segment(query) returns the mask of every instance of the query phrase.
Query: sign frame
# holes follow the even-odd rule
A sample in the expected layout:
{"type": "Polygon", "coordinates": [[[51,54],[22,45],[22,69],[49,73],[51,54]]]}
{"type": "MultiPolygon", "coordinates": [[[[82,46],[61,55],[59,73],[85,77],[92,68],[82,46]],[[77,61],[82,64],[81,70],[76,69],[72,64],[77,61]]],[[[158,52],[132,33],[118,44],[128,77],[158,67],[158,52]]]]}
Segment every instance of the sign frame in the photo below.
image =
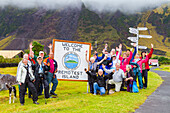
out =
{"type": "MultiPolygon", "coordinates": [[[[56,41],[59,42],[64,42],[71,43],[84,44],[89,45],[89,59],[90,61],[91,53],[91,47],[92,47],[91,43],[83,42],[73,41],[65,40],[53,39],[53,49],[52,50],[54,54],[55,43],[56,41]]],[[[80,80],[66,79],[57,79],[60,81],[75,81],[84,82],[88,82],[88,80],[80,80]]],[[[89,68],[89,63],[88,66],[89,68]]]]}

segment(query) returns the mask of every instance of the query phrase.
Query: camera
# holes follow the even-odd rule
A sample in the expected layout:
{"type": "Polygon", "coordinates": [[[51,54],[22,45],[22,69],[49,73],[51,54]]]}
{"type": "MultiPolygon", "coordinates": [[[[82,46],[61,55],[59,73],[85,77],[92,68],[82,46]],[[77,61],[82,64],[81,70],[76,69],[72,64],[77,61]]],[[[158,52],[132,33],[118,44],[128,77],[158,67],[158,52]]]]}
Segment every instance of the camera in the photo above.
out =
{"type": "Polygon", "coordinates": [[[44,78],[43,77],[44,74],[42,73],[38,73],[40,78],[44,78]]]}

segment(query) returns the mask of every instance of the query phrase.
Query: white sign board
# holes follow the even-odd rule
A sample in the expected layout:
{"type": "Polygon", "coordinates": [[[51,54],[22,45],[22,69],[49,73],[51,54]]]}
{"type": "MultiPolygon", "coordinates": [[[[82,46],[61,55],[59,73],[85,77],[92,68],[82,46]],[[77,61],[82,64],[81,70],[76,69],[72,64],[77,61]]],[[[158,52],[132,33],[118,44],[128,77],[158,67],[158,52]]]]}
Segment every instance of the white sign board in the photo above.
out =
{"type": "Polygon", "coordinates": [[[152,36],[150,35],[139,35],[140,38],[152,38],[152,36]]]}
{"type": "Polygon", "coordinates": [[[129,28],[129,32],[133,34],[138,34],[138,30],[134,28],[129,28]]]}
{"type": "Polygon", "coordinates": [[[145,46],[138,46],[138,48],[143,49],[147,49],[147,47],[145,46]]]}
{"type": "Polygon", "coordinates": [[[127,38],[133,42],[137,42],[137,40],[138,42],[137,37],[129,37],[127,38]]]}
{"type": "Polygon", "coordinates": [[[147,27],[138,27],[138,30],[142,31],[147,30],[147,27]]]}
{"type": "Polygon", "coordinates": [[[58,65],[58,72],[56,74],[58,79],[60,80],[77,81],[87,81],[88,79],[88,77],[84,70],[84,68],[88,69],[88,64],[86,60],[85,59],[85,55],[86,51],[88,51],[87,55],[89,60],[91,49],[91,45],[90,43],[78,42],[72,41],[58,40],[54,39],[53,42],[54,59],[57,61],[58,65]]]}

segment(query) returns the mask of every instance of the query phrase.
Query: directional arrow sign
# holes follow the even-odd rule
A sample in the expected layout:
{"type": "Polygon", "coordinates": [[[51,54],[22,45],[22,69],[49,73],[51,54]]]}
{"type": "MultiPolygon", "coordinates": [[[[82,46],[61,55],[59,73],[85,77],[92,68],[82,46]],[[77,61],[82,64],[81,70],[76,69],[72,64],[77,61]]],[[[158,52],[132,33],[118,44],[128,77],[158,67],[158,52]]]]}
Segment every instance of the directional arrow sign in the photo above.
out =
{"type": "Polygon", "coordinates": [[[146,27],[138,27],[138,31],[139,30],[143,31],[149,29],[146,27]]]}
{"type": "Polygon", "coordinates": [[[129,37],[127,38],[133,42],[137,42],[137,37],[129,37]]]}
{"type": "Polygon", "coordinates": [[[129,28],[129,32],[133,34],[138,34],[138,30],[134,28],[129,28]]]}
{"type": "Polygon", "coordinates": [[[134,44],[135,43],[131,43],[132,47],[134,44]]]}
{"type": "Polygon", "coordinates": [[[147,49],[147,47],[145,46],[138,46],[138,48],[143,49],[147,49]]]}
{"type": "Polygon", "coordinates": [[[152,38],[152,36],[150,35],[139,35],[140,38],[152,38]]]}

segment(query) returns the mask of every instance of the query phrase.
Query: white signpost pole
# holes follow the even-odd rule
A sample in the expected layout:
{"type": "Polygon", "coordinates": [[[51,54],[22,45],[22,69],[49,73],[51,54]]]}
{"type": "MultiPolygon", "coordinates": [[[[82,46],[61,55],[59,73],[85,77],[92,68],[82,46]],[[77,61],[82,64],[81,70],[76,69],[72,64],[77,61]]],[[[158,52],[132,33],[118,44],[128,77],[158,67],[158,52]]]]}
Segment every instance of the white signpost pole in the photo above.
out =
{"type": "Polygon", "coordinates": [[[137,54],[138,52],[138,48],[139,36],[139,30],[137,28],[138,31],[137,36],[137,40],[136,44],[137,54]]]}
{"type": "MultiPolygon", "coordinates": [[[[152,38],[152,36],[150,35],[139,35],[139,31],[144,31],[148,29],[147,27],[138,27],[137,29],[133,28],[129,28],[129,32],[133,34],[136,34],[137,36],[138,37],[129,37],[127,38],[133,42],[136,42],[136,46],[137,52],[138,54],[138,48],[143,49],[147,49],[147,47],[145,46],[139,46],[139,42],[138,44],[139,40],[139,36],[141,38],[152,38]],[[136,38],[136,41],[135,39],[136,38]]],[[[131,45],[133,44],[132,42],[131,45]]]]}

